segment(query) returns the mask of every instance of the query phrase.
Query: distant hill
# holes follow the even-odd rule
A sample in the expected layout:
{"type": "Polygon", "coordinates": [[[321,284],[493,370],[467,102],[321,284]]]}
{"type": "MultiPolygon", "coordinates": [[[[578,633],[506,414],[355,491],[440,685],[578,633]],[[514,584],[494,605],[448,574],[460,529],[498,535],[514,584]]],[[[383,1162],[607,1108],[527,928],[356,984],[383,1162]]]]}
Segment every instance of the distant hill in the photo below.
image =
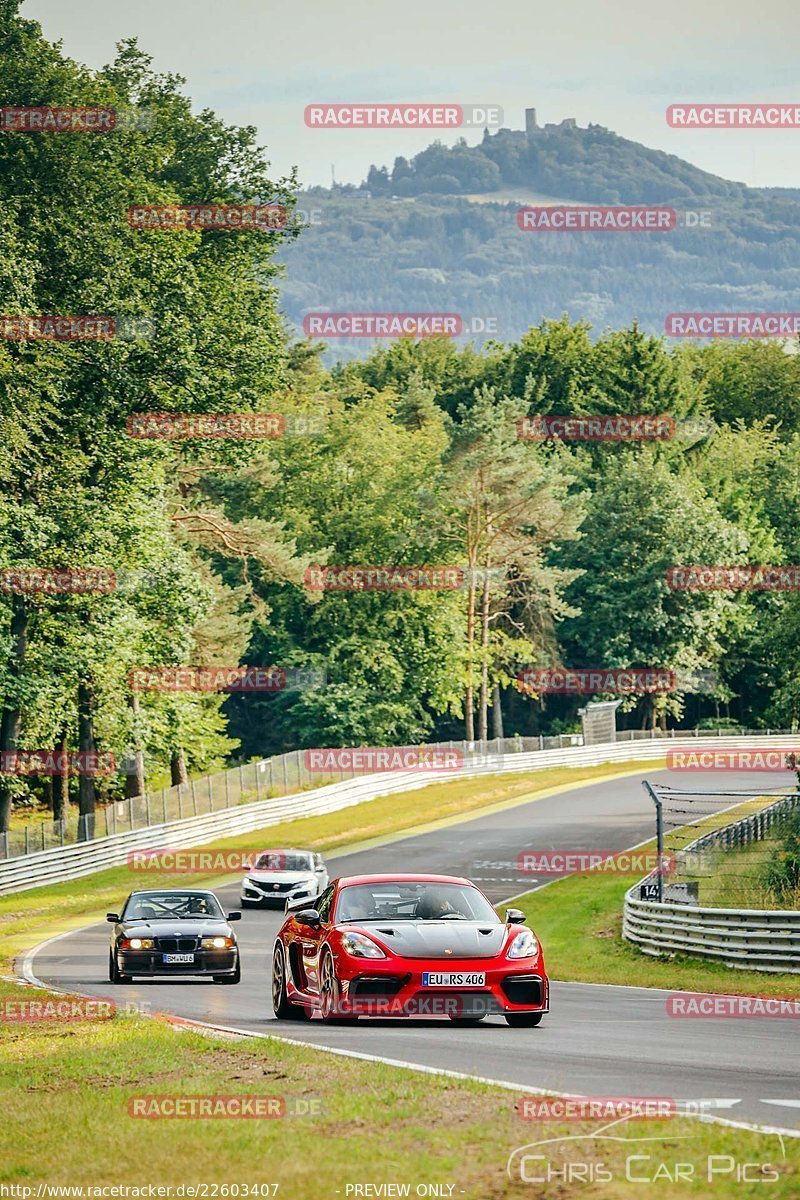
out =
{"type": "Polygon", "coordinates": [[[374,196],[387,195],[409,196],[430,193],[451,195],[498,191],[505,185],[521,185],[549,195],[567,197],[574,201],[610,204],[671,204],[703,200],[740,198],[748,188],[707,173],[676,157],[620,137],[602,126],[590,124],[588,128],[556,126],[527,133],[503,128],[493,135],[486,131],[480,144],[470,148],[462,137],[452,148],[436,142],[409,161],[397,157],[392,171],[371,166],[365,184],[374,196]]]}
{"type": "MultiPolygon", "coordinates": [[[[371,167],[363,185],[309,190],[299,196],[299,206],[316,222],[283,252],[287,275],[281,286],[283,310],[297,327],[307,311],[447,311],[494,323],[494,337],[512,341],[539,320],[566,312],[601,328],[626,326],[635,318],[652,332],[663,333],[665,315],[672,311],[800,310],[800,189],[753,189],[703,171],[676,157],[629,141],[598,125],[586,128],[554,127],[529,133],[502,129],[471,148],[463,139],[451,147],[436,142],[409,161],[398,157],[392,169],[371,167]],[[678,212],[678,228],[664,232],[521,232],[515,220],[519,203],[666,204],[678,212]]],[[[370,351],[370,341],[332,342],[328,360],[360,356],[370,351]]]]}

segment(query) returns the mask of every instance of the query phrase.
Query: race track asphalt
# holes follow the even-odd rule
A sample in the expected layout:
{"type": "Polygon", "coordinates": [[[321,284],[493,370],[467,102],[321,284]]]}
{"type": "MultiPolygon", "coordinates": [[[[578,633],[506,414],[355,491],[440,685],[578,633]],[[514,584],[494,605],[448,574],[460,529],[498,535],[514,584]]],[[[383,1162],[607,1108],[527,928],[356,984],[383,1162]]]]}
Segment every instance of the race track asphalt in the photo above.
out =
{"type": "MultiPolygon", "coordinates": [[[[280,912],[247,909],[237,927],[242,953],[242,983],[233,988],[207,981],[153,983],[142,981],[112,989],[107,980],[109,926],[94,925],[55,939],[28,957],[28,971],[39,980],[60,990],[133,1002],[150,1012],[164,1012],[225,1027],[290,1038],[310,1044],[501,1081],[518,1087],[592,1096],[644,1096],[725,1102],[710,1110],[728,1119],[790,1130],[800,1129],[800,1023],[789,1018],[683,1019],[667,1016],[665,991],[563,982],[553,983],[550,1013],[536,1029],[511,1029],[501,1017],[491,1017],[474,1027],[457,1027],[446,1020],[362,1020],[350,1026],[277,1021],[272,1012],[269,975],[273,938],[283,918],[280,912]]],[[[367,871],[421,870],[468,876],[478,883],[496,903],[545,883],[550,877],[525,875],[506,865],[525,849],[622,850],[654,836],[653,807],[636,776],[579,785],[573,790],[426,832],[328,858],[331,877],[367,871]]],[[[764,775],[704,774],[702,787],[718,791],[763,789],[764,775]]],[[[238,885],[216,889],[227,910],[238,907],[238,885]]],[[[653,781],[675,785],[675,775],[664,771],[643,775],[653,781]]],[[[769,777],[769,788],[794,783],[789,774],[769,777]]],[[[132,887],[147,885],[132,876],[132,887]]]]}

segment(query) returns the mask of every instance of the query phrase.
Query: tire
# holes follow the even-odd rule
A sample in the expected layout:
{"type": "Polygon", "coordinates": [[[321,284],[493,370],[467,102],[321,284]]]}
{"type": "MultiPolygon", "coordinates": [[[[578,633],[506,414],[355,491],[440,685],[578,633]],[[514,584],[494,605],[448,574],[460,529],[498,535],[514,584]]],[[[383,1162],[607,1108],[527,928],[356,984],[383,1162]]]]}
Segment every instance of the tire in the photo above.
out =
{"type": "Polygon", "coordinates": [[[331,953],[327,949],[322,952],[319,975],[320,983],[320,1005],[322,1020],[329,1024],[350,1024],[358,1021],[358,1015],[341,1015],[341,994],[331,953]]]}
{"type": "Polygon", "coordinates": [[[272,983],[272,999],[274,1012],[277,1019],[288,1020],[309,1020],[309,1014],[305,1007],[294,1005],[288,999],[285,983],[285,965],[283,953],[280,942],[275,947],[273,958],[272,983]]]}
{"type": "Polygon", "coordinates": [[[510,1027],[535,1027],[539,1025],[543,1017],[543,1013],[507,1013],[504,1018],[510,1027]]]}
{"type": "Polygon", "coordinates": [[[119,972],[114,952],[109,951],[109,981],[113,984],[126,984],[132,982],[132,977],[119,972]]]}
{"type": "Polygon", "coordinates": [[[237,956],[237,961],[235,970],[233,974],[219,975],[212,976],[215,983],[234,985],[239,983],[241,979],[240,959],[237,956]]]}

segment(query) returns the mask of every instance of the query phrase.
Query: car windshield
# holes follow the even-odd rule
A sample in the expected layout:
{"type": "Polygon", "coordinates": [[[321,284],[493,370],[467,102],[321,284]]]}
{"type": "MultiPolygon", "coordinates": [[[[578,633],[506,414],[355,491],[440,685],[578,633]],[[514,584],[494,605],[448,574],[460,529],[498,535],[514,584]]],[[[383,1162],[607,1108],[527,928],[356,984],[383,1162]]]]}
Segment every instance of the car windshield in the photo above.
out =
{"type": "Polygon", "coordinates": [[[337,899],[335,920],[339,922],[389,920],[393,921],[450,920],[480,921],[486,923],[498,923],[500,919],[486,898],[475,888],[469,885],[407,881],[349,885],[342,888],[337,899]]]}
{"type": "Polygon", "coordinates": [[[203,919],[224,920],[224,915],[216,898],[212,893],[204,892],[193,893],[164,891],[133,895],[129,898],[122,916],[123,921],[150,920],[203,919]]]}
{"type": "Polygon", "coordinates": [[[311,854],[280,851],[269,851],[261,854],[255,864],[255,869],[266,871],[308,871],[313,870],[313,863],[311,854]]]}

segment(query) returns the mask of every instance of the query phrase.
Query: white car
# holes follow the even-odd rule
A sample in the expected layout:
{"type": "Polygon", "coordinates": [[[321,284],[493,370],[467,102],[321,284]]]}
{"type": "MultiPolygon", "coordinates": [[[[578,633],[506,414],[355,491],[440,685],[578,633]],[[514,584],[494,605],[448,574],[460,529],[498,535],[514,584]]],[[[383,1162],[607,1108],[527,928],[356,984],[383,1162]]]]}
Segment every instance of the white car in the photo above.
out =
{"type": "Polygon", "coordinates": [[[328,886],[329,876],[322,855],[310,851],[294,849],[276,849],[262,852],[248,869],[242,883],[240,902],[242,908],[259,905],[285,908],[287,902],[303,898],[314,899],[328,886]]]}

